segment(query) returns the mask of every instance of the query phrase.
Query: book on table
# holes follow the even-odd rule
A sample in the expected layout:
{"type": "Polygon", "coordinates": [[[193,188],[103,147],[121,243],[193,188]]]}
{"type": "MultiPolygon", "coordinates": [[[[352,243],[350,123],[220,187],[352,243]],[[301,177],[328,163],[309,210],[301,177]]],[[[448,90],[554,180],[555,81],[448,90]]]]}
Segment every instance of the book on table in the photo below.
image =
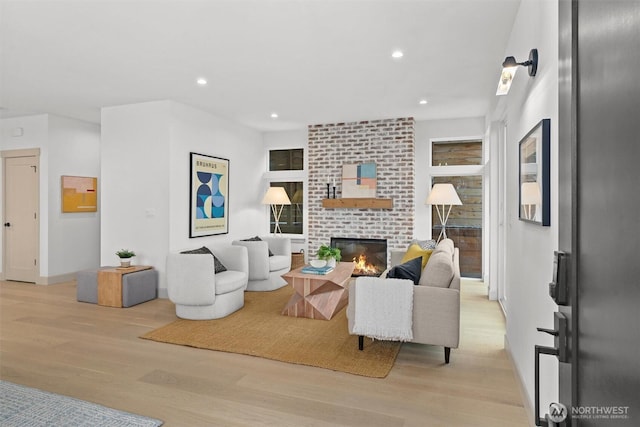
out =
{"type": "Polygon", "coordinates": [[[328,266],[326,266],[318,268],[311,266],[306,266],[301,269],[302,274],[303,273],[308,274],[313,274],[324,275],[329,273],[334,270],[334,267],[328,266]]]}

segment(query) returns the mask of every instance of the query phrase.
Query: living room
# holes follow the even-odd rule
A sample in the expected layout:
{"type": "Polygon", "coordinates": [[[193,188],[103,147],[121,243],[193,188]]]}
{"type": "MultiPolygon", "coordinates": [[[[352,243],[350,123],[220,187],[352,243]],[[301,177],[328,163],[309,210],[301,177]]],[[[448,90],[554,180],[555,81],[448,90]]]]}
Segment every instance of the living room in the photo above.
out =
{"type": "MultiPolygon", "coordinates": [[[[269,233],[269,210],[259,202],[274,177],[267,171],[269,149],[310,149],[310,129],[314,126],[365,121],[383,124],[413,116],[409,114],[389,117],[375,111],[357,119],[315,120],[295,129],[261,130],[181,102],[179,94],[94,107],[100,113],[97,121],[63,117],[48,111],[12,116],[3,113],[1,150],[40,149],[40,240],[38,284],[53,284],[72,280],[78,270],[114,264],[114,252],[123,247],[134,249],[138,255],[135,263],[154,266],[160,273],[159,296],[166,299],[165,262],[167,253],[210,243],[220,243],[269,233]],[[229,233],[200,239],[189,239],[189,156],[192,151],[230,160],[229,233]],[[99,176],[99,208],[95,214],[61,215],[60,210],[60,175],[99,176]]],[[[557,307],[548,296],[546,286],[553,274],[552,256],[558,245],[558,196],[552,191],[551,226],[539,227],[518,220],[518,141],[545,117],[551,119],[551,159],[556,157],[558,143],[558,5],[555,1],[541,2],[527,0],[505,3],[512,11],[512,20],[494,59],[496,77],[502,60],[509,55],[524,59],[535,46],[541,54],[535,78],[521,70],[507,97],[493,97],[494,80],[485,91],[492,96],[483,115],[412,119],[413,171],[409,211],[400,211],[410,223],[407,237],[422,238],[431,235],[432,211],[425,203],[434,174],[429,161],[432,140],[475,138],[483,139],[485,192],[484,204],[483,279],[487,287],[486,300],[500,300],[506,319],[505,344],[524,392],[523,407],[532,410],[534,397],[532,350],[535,344],[552,344],[553,338],[536,335],[535,327],[548,325],[557,307]]],[[[347,156],[340,152],[324,174],[313,175],[308,167],[302,178],[309,198],[304,217],[309,218],[308,209],[319,204],[318,195],[329,181],[340,180],[340,161],[347,156]]],[[[558,390],[551,380],[557,376],[557,361],[543,360],[542,405],[557,401],[558,390]]],[[[305,235],[294,238],[294,247],[310,256],[316,252],[318,243],[332,236],[305,235]]],[[[552,159],[550,178],[552,190],[558,187],[558,168],[552,159]]],[[[352,162],[369,161],[369,156],[353,154],[352,162]]],[[[476,52],[461,52],[461,66],[476,52]]],[[[288,119],[281,113],[277,120],[281,123],[288,119]]],[[[427,108],[436,108],[437,101],[431,101],[427,108]]],[[[386,58],[393,67],[402,64],[386,58]]],[[[382,156],[397,154],[390,150],[382,156]]],[[[393,245],[402,246],[399,238],[393,245]]],[[[232,357],[224,361],[233,364],[232,357]]]]}

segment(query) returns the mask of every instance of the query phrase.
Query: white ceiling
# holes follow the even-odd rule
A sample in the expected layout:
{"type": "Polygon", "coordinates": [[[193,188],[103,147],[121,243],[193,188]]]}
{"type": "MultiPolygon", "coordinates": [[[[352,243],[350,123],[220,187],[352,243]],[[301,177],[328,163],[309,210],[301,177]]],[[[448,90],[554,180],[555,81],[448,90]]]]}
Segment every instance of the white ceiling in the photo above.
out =
{"type": "Polygon", "coordinates": [[[417,120],[484,116],[495,93],[507,42],[520,0],[297,0],[213,0],[63,1],[0,0],[0,103],[2,117],[34,113],[51,113],[99,123],[101,107],[168,99],[178,101],[263,131],[301,128],[311,124],[414,116],[417,120]],[[393,50],[402,49],[405,57],[395,61],[390,56],[393,50]],[[205,77],[209,84],[203,88],[194,83],[197,77],[205,77]],[[428,99],[428,105],[418,105],[420,98],[428,99]],[[272,111],[280,114],[278,119],[269,118],[272,111]]]}

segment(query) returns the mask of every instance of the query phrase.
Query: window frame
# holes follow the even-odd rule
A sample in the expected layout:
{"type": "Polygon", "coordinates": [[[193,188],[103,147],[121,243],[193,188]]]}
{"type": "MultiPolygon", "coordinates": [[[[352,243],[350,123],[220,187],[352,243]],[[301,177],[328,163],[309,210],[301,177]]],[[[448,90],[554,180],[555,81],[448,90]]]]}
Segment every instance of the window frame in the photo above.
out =
{"type": "MultiPolygon", "coordinates": [[[[487,216],[487,210],[489,205],[488,178],[485,172],[488,154],[487,139],[483,136],[466,136],[462,137],[448,137],[430,138],[429,141],[427,165],[428,192],[430,191],[434,177],[459,176],[482,176],[482,236],[481,249],[482,253],[481,266],[481,278],[484,279],[486,272],[486,266],[485,262],[488,248],[487,245],[488,240],[486,236],[490,233],[489,225],[486,220],[487,216]],[[481,164],[477,165],[457,165],[433,166],[433,143],[444,142],[469,141],[479,140],[482,144],[482,157],[481,164]]],[[[432,230],[434,222],[438,222],[437,218],[433,218],[431,206],[428,210],[429,224],[429,230],[432,230]]]]}
{"type": "MultiPolygon", "coordinates": [[[[302,216],[302,234],[290,233],[282,233],[282,237],[288,237],[292,239],[306,239],[308,232],[308,169],[307,148],[303,146],[293,146],[285,147],[273,146],[267,148],[265,157],[266,171],[263,177],[264,184],[263,195],[273,182],[302,182],[303,199],[302,216]],[[270,171],[270,151],[292,150],[296,150],[302,148],[304,157],[303,162],[303,170],[298,170],[270,171]]],[[[265,204],[265,212],[267,216],[267,233],[272,235],[271,228],[271,207],[265,204]]]]}

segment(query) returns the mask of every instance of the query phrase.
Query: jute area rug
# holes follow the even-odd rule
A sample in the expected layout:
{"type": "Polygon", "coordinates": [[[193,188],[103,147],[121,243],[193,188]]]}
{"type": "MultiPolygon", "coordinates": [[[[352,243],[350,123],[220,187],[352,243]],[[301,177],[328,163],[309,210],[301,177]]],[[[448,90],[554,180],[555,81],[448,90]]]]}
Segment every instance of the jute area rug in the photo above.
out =
{"type": "Polygon", "coordinates": [[[0,426],[9,427],[91,426],[96,427],[155,427],[163,425],[163,421],[105,407],[97,404],[4,381],[0,381],[0,426]]]}
{"type": "Polygon", "coordinates": [[[289,285],[278,290],[269,292],[245,292],[245,307],[223,319],[199,321],[179,319],[165,326],[145,334],[141,338],[162,342],[189,346],[198,348],[244,354],[291,363],[324,368],[369,377],[383,378],[387,376],[393,365],[402,343],[365,339],[364,351],[358,351],[358,337],[349,335],[345,307],[329,321],[284,316],[280,313],[293,293],[289,285]]]}

